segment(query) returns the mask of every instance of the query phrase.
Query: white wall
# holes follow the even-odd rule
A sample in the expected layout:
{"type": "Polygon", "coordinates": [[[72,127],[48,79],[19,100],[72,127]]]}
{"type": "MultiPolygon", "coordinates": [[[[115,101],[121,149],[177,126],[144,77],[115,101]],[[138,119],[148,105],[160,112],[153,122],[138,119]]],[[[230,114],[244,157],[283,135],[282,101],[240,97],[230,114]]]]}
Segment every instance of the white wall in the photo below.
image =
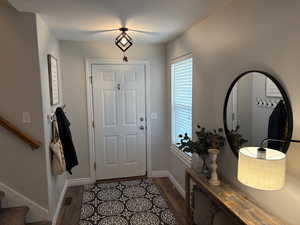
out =
{"type": "MultiPolygon", "coordinates": [[[[167,58],[170,59],[192,51],[194,56],[195,67],[194,93],[194,100],[193,121],[209,127],[223,127],[223,106],[226,93],[233,79],[246,70],[257,69],[266,71],[275,76],[283,85],[289,95],[292,104],[294,116],[294,129],[293,138],[300,139],[300,116],[299,85],[300,81],[299,70],[300,47],[299,43],[300,37],[299,23],[300,17],[300,2],[291,0],[286,1],[258,0],[235,0],[225,8],[192,27],[175,40],[169,43],[167,49],[167,58]]],[[[221,153],[220,164],[220,171],[225,178],[254,198],[257,203],[269,211],[285,220],[287,224],[296,225],[300,224],[300,216],[299,212],[300,204],[300,168],[299,164],[300,156],[299,145],[292,144],[288,153],[288,179],[283,190],[270,192],[254,190],[239,184],[236,179],[236,173],[237,159],[228,147],[221,153]]],[[[179,173],[171,165],[170,172],[179,173]]]]}
{"type": "MultiPolygon", "coordinates": [[[[44,148],[46,152],[45,161],[45,167],[47,171],[48,191],[48,198],[50,214],[52,217],[56,209],[60,195],[63,189],[66,179],[66,174],[58,176],[52,175],[50,161],[50,150],[49,146],[52,136],[52,129],[51,124],[48,120],[47,115],[52,112],[54,112],[57,106],[51,106],[50,101],[49,83],[49,79],[47,55],[50,54],[59,60],[57,61],[60,62],[60,51],[58,42],[51,32],[48,26],[39,15],[36,15],[38,45],[39,55],[40,70],[41,82],[42,93],[43,107],[43,113],[44,135],[44,148]]],[[[60,90],[62,90],[61,86],[61,82],[60,63],[59,66],[59,73],[58,71],[59,78],[60,90]]],[[[62,93],[60,93],[60,104],[63,104],[62,93]]]]}
{"type": "MultiPolygon", "coordinates": [[[[62,77],[64,101],[67,106],[67,110],[68,116],[71,122],[71,130],[73,135],[73,139],[78,156],[79,161],[79,165],[73,169],[74,172],[72,178],[86,178],[90,176],[88,134],[87,113],[85,70],[85,60],[88,58],[113,59],[122,59],[122,52],[111,42],[106,43],[94,41],[88,42],[60,41],[62,73],[62,77]]],[[[151,120],[151,125],[152,133],[151,138],[152,160],[152,170],[166,170],[168,167],[168,148],[169,132],[167,124],[167,112],[166,108],[167,98],[165,94],[166,87],[165,66],[165,49],[163,45],[139,44],[135,43],[128,51],[129,60],[146,60],[150,62],[150,66],[151,104],[150,102],[151,111],[158,113],[158,120],[151,120]]]]}
{"type": "MultiPolygon", "coordinates": [[[[10,121],[23,131],[37,140],[43,143],[43,130],[42,103],[37,42],[36,29],[36,19],[34,14],[28,13],[21,13],[15,10],[6,0],[0,2],[0,50],[0,115],[10,121]],[[32,122],[26,124],[22,122],[22,112],[30,112],[32,122]]],[[[19,193],[25,196],[46,209],[48,208],[47,187],[44,146],[34,151],[25,143],[8,131],[0,127],[0,181],[19,193]]]]}

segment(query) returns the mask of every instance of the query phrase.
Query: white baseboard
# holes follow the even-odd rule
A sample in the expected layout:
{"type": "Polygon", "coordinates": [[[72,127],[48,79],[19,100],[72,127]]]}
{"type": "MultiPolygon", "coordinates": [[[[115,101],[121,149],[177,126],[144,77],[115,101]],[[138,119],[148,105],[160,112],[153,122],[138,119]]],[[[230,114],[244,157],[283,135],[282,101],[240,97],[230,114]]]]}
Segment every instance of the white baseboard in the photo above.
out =
{"type": "Polygon", "coordinates": [[[52,218],[52,225],[56,225],[57,223],[58,217],[63,204],[63,202],[67,189],[68,185],[67,180],[66,180],[61,193],[56,207],[55,212],[52,218]]]}
{"type": "Polygon", "coordinates": [[[68,187],[75,186],[90,184],[92,183],[92,180],[89,178],[79,178],[77,179],[68,179],[67,182],[68,187]]]}
{"type": "Polygon", "coordinates": [[[170,172],[166,170],[159,170],[157,171],[152,171],[150,177],[168,177],[178,191],[182,196],[184,199],[185,197],[185,191],[183,187],[181,186],[170,172]]]}
{"type": "Polygon", "coordinates": [[[28,222],[32,222],[49,220],[49,211],[35,202],[31,200],[25,196],[16,191],[12,188],[0,182],[0,190],[4,192],[5,192],[5,196],[3,200],[2,201],[2,207],[6,208],[7,207],[26,206],[30,209],[26,217],[26,221],[28,222]]]}

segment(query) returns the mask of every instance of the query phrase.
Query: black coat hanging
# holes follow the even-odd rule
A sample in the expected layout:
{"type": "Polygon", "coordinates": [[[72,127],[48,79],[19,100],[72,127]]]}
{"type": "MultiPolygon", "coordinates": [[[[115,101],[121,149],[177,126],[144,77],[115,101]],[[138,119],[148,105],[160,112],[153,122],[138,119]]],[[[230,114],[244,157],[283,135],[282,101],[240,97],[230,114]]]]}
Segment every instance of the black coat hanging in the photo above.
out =
{"type": "Polygon", "coordinates": [[[78,161],[76,153],[72,139],[72,137],[70,129],[70,123],[65,114],[62,108],[58,107],[55,113],[59,131],[59,135],[63,147],[64,155],[66,163],[66,170],[71,174],[72,174],[71,169],[72,171],[72,168],[78,165],[78,161]]]}
{"type": "MultiPolygon", "coordinates": [[[[287,111],[284,103],[282,99],[277,105],[273,111],[269,119],[268,132],[268,138],[275,139],[281,139],[285,140],[286,139],[287,129],[287,111]]],[[[268,146],[270,148],[278,150],[281,150],[284,144],[285,143],[275,142],[269,141],[268,146]]]]}

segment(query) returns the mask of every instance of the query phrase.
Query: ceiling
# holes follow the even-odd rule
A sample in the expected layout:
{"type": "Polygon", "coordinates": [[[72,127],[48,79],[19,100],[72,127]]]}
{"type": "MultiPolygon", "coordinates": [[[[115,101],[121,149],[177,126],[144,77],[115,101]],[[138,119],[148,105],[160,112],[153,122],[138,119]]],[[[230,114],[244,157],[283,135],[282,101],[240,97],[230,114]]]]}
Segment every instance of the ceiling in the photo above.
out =
{"type": "Polygon", "coordinates": [[[146,42],[155,43],[166,42],[185,30],[198,21],[205,18],[219,8],[222,7],[231,0],[8,0],[14,7],[20,11],[39,13],[44,20],[48,23],[58,39],[63,40],[106,40],[111,41],[119,33],[118,31],[106,32],[98,32],[101,31],[119,28],[122,26],[137,30],[145,31],[144,33],[138,32],[129,32],[136,42],[146,42]]]}

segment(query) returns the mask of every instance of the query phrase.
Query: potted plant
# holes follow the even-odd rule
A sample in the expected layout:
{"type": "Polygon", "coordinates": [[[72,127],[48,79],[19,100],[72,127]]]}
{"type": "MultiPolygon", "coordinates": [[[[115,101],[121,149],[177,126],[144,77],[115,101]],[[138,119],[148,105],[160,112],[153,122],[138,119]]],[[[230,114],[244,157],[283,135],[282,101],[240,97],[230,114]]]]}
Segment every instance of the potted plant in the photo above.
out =
{"type": "Polygon", "coordinates": [[[219,149],[219,150],[225,146],[225,139],[223,135],[223,129],[221,128],[219,128],[217,132],[217,130],[213,130],[213,132],[209,132],[208,138],[209,148],[212,149],[219,149]]]}
{"type": "Polygon", "coordinates": [[[228,141],[230,144],[232,149],[237,153],[241,147],[242,146],[249,141],[245,139],[241,136],[243,135],[239,133],[240,126],[238,125],[236,128],[229,131],[227,137],[228,135],[228,141]]]}
{"type": "Polygon", "coordinates": [[[192,140],[186,133],[183,135],[179,135],[180,139],[181,137],[180,143],[177,144],[179,149],[184,150],[182,151],[192,153],[192,167],[199,172],[204,173],[207,177],[209,174],[209,170],[207,164],[207,160],[209,153],[209,149],[221,149],[225,144],[225,139],[222,134],[224,129],[220,128],[212,132],[203,127],[199,125],[197,125],[197,129],[195,133],[196,135],[196,140],[192,140]],[[198,159],[202,159],[202,167],[198,159]]]}

